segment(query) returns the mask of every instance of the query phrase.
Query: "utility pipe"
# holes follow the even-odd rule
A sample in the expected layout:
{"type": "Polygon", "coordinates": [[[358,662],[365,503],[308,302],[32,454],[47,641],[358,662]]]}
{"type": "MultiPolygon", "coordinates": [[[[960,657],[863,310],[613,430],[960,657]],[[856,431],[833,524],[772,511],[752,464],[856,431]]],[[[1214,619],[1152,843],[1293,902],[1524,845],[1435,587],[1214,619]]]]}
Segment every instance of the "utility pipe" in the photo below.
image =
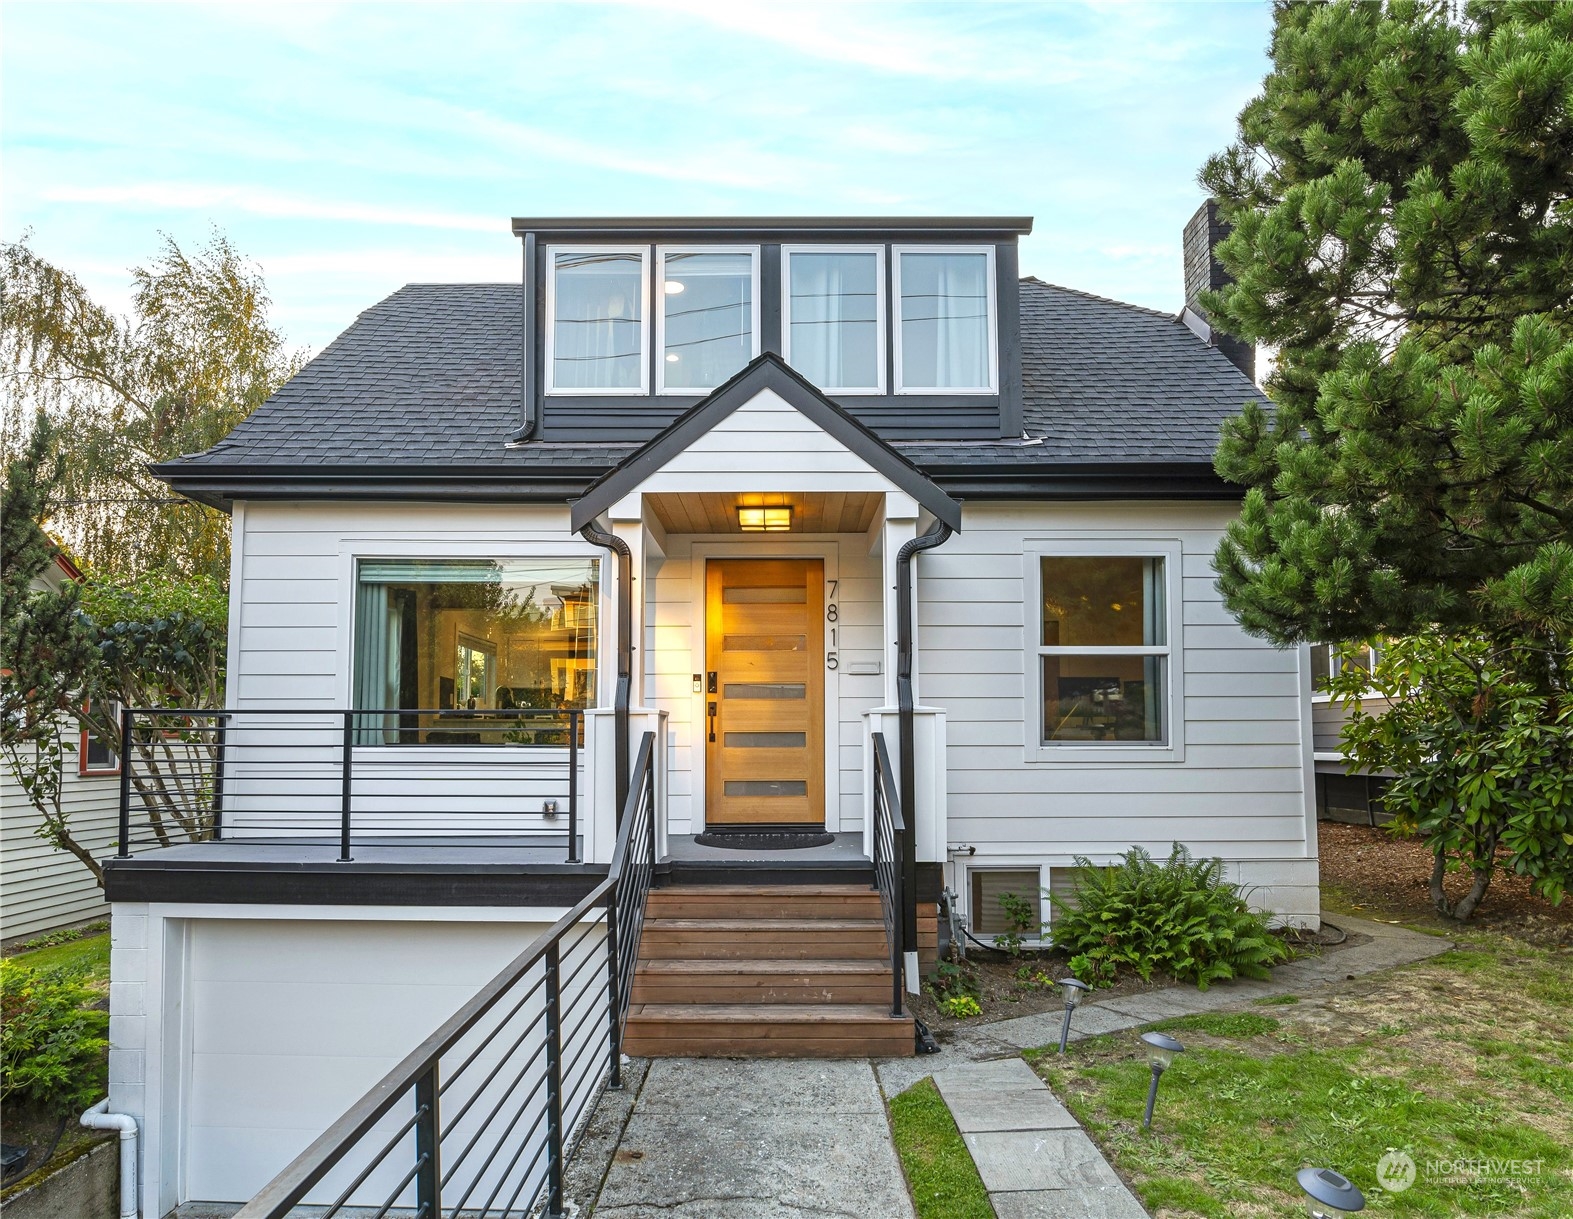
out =
{"type": "Polygon", "coordinates": [[[107,1097],[81,1114],[80,1125],[90,1129],[119,1131],[120,1181],[119,1190],[120,1204],[119,1219],[136,1219],[140,1212],[137,1197],[137,1163],[138,1129],[136,1120],[128,1115],[107,1113],[110,1101],[107,1097]]]}
{"type": "Polygon", "coordinates": [[[633,667],[632,612],[632,574],[631,551],[627,543],[613,534],[602,530],[592,521],[578,531],[586,540],[612,552],[617,560],[617,655],[618,673],[614,704],[614,747],[616,775],[616,799],[615,822],[620,827],[629,787],[629,713],[633,667]]]}
{"type": "Polygon", "coordinates": [[[899,764],[900,793],[907,824],[902,862],[905,909],[902,914],[907,962],[908,990],[916,994],[917,970],[916,879],[916,839],[913,665],[914,648],[912,561],[916,554],[942,546],[953,534],[953,528],[937,518],[925,533],[904,543],[897,554],[897,671],[896,676],[900,759],[899,764]]]}

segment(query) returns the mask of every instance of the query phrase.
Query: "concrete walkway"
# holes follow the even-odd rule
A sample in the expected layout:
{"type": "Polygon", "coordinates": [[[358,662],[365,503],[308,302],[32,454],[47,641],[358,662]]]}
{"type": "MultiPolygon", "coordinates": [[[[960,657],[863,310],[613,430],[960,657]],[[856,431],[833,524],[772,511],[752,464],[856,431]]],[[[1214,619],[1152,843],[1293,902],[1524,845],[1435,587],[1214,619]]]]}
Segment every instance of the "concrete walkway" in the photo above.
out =
{"type": "MultiPolygon", "coordinates": [[[[594,1203],[595,1219],[803,1219],[844,1216],[848,1219],[913,1219],[912,1209],[872,1065],[868,1060],[652,1059],[629,1112],[594,1203]]],[[[595,1197],[588,1181],[569,1195],[595,1197]]]]}

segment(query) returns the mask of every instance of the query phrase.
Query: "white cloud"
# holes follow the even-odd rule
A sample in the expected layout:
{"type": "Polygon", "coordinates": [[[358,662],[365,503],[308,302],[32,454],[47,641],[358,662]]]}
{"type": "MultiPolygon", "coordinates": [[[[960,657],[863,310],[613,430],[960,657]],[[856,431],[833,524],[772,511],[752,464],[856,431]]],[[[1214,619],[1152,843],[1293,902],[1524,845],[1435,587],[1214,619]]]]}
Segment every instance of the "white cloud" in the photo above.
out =
{"type": "Polygon", "coordinates": [[[507,221],[498,217],[449,212],[398,209],[285,194],[242,186],[173,182],[145,182],[98,186],[68,186],[45,188],[40,197],[53,202],[87,203],[115,207],[133,207],[156,211],[224,209],[268,217],[426,228],[449,229],[495,233],[507,231],[507,221]]]}

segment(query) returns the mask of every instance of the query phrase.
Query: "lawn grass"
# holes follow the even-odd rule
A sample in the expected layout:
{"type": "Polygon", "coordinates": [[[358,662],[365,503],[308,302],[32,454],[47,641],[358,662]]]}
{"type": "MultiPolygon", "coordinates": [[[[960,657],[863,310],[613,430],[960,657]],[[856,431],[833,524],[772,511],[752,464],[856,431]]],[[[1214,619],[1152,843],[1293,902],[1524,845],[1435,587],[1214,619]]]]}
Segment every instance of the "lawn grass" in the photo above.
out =
{"type": "Polygon", "coordinates": [[[25,947],[8,958],[40,971],[64,970],[83,973],[89,983],[97,989],[107,988],[110,971],[110,936],[107,930],[60,943],[29,949],[25,947]]]}
{"type": "Polygon", "coordinates": [[[926,1079],[889,1100],[889,1109],[894,1140],[919,1219],[994,1219],[994,1212],[980,1177],[949,1110],[932,1079],[926,1079]]]}
{"type": "Polygon", "coordinates": [[[1454,952],[1348,985],[1335,995],[1245,1012],[1203,1014],[1160,1023],[1186,1046],[1162,1080],[1152,1133],[1139,1129],[1150,1073],[1133,1031],[1084,1041],[1062,1059],[1050,1049],[1027,1056],[1114,1162],[1150,1210],[1172,1219],[1232,1219],[1304,1215],[1293,1174],[1307,1164],[1343,1171],[1366,1193],[1368,1214],[1400,1216],[1550,1219],[1573,1214],[1573,976],[1568,957],[1493,935],[1465,932],[1454,952]],[[1390,1148],[1407,1152],[1419,1165],[1415,1184],[1403,1192],[1387,1193],[1376,1180],[1376,1163],[1390,1148]],[[1456,1164],[1486,1160],[1539,1161],[1530,1170],[1456,1164]],[[1427,1170],[1442,1161],[1455,1168],[1427,1170]]]}

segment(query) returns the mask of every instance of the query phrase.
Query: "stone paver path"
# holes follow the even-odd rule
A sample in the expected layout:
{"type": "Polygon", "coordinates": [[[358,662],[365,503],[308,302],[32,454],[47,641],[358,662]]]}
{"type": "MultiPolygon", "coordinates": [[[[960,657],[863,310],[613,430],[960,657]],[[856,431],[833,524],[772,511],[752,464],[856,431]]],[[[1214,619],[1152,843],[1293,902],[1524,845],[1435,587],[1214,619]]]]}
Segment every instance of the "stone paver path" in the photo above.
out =
{"type": "Polygon", "coordinates": [[[934,1081],[952,1113],[1000,1219],[1147,1219],[1144,1210],[1073,1118],[1025,1061],[1018,1057],[963,1065],[935,1072],[934,1081]]]}
{"type": "Polygon", "coordinates": [[[599,1219],[811,1219],[846,1216],[850,1219],[912,1219],[913,1214],[872,1065],[868,1060],[778,1060],[652,1059],[602,1184],[593,1214],[599,1219]]]}

